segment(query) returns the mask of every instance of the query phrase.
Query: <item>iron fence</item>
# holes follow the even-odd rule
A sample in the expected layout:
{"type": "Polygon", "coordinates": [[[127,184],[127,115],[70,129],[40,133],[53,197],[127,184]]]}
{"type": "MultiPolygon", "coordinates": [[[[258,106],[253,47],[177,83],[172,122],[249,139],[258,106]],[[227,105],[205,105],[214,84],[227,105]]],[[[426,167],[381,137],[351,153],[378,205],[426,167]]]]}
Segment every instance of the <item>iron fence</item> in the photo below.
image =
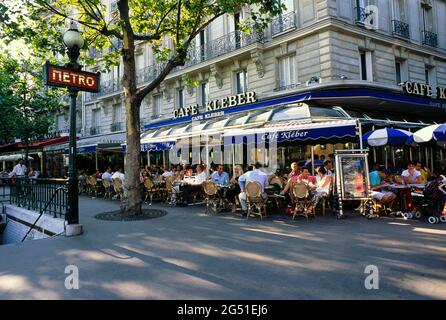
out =
{"type": "Polygon", "coordinates": [[[9,203],[32,211],[40,212],[44,211],[44,213],[52,215],[52,216],[65,219],[65,216],[68,210],[68,192],[57,192],[62,187],[67,190],[67,179],[41,179],[19,178],[15,178],[9,180],[9,203]]]}

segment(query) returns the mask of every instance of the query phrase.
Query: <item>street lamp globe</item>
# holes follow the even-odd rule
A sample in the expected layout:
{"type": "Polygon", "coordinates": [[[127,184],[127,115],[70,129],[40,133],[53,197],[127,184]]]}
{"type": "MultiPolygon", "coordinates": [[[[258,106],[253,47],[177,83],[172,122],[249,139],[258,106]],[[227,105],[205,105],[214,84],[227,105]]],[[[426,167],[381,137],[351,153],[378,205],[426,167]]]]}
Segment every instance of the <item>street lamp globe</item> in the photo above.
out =
{"type": "Polygon", "coordinates": [[[84,40],[77,27],[76,23],[73,21],[71,21],[69,30],[66,31],[63,37],[63,41],[65,45],[69,48],[73,48],[76,47],[80,49],[81,48],[82,48],[84,44],[84,40]]]}

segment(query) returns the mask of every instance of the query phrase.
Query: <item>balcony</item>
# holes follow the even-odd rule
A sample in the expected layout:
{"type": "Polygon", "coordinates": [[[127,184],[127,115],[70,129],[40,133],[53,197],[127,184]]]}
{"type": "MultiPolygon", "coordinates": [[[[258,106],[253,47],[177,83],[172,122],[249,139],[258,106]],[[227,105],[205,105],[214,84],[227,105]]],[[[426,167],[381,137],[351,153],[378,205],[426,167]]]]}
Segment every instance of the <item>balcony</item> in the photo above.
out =
{"type": "Polygon", "coordinates": [[[409,24],[406,23],[401,21],[396,20],[392,20],[393,30],[393,35],[405,38],[406,39],[410,39],[410,33],[409,24]]]}
{"type": "Polygon", "coordinates": [[[100,127],[98,126],[94,126],[96,127],[91,127],[90,130],[90,135],[95,135],[100,134],[100,127]]]}
{"type": "Polygon", "coordinates": [[[291,12],[284,15],[280,15],[272,21],[271,25],[272,29],[272,36],[275,36],[282,33],[296,29],[295,12],[291,12]]]}
{"type": "Polygon", "coordinates": [[[111,126],[111,132],[115,132],[120,131],[122,130],[123,124],[122,122],[115,122],[117,123],[112,123],[111,126]]]}
{"type": "Polygon", "coordinates": [[[433,47],[437,47],[438,45],[438,35],[435,33],[428,31],[423,31],[423,42],[422,40],[423,45],[427,45],[433,47]]]}
{"type": "Polygon", "coordinates": [[[201,46],[190,48],[185,66],[188,67],[217,57],[258,42],[263,43],[265,39],[263,32],[259,32],[251,28],[250,32],[246,33],[239,30],[229,33],[208,43],[201,46]]]}
{"type": "Polygon", "coordinates": [[[371,11],[367,11],[365,8],[361,7],[356,7],[355,9],[356,17],[355,22],[358,24],[363,25],[367,24],[369,25],[373,25],[373,18],[368,18],[374,13],[371,11]]]}
{"type": "MultiPolygon", "coordinates": [[[[198,47],[191,47],[188,52],[185,66],[175,68],[172,72],[178,71],[183,69],[231,52],[258,42],[264,42],[265,38],[263,32],[258,32],[251,28],[250,33],[245,33],[239,30],[227,34],[208,43],[198,47]]],[[[85,101],[88,102],[93,101],[101,97],[117,92],[121,92],[123,88],[120,80],[115,79],[107,82],[101,82],[99,93],[85,93],[85,101]]],[[[136,77],[137,85],[141,85],[154,80],[162,71],[166,65],[165,61],[148,66],[137,71],[136,77]]]]}

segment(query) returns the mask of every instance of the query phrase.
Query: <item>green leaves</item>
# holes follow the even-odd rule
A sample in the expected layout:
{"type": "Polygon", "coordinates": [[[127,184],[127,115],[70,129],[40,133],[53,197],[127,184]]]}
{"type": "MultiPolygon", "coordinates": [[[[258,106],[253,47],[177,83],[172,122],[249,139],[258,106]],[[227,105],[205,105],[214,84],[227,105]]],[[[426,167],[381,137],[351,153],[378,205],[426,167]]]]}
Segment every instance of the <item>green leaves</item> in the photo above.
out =
{"type": "Polygon", "coordinates": [[[5,55],[0,55],[0,114],[2,114],[2,120],[0,123],[0,144],[7,143],[16,138],[29,138],[45,135],[54,124],[54,112],[61,107],[60,99],[62,94],[62,90],[49,90],[43,83],[43,74],[41,65],[32,61],[17,61],[9,58],[5,55]]]}

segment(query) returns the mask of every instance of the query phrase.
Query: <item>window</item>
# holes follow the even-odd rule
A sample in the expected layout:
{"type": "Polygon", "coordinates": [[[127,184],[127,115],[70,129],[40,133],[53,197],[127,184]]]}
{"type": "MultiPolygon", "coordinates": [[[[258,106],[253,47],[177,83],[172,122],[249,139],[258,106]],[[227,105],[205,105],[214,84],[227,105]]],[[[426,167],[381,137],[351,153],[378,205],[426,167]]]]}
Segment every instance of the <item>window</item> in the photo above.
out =
{"type": "Polygon", "coordinates": [[[185,105],[185,101],[184,90],[183,88],[179,88],[177,92],[177,107],[180,108],[184,107],[185,105]]]}
{"type": "Polygon", "coordinates": [[[286,13],[295,11],[294,10],[294,0],[281,0],[280,2],[286,6],[286,10],[284,12],[286,13]]]}
{"type": "Polygon", "coordinates": [[[393,3],[393,14],[394,20],[405,22],[406,20],[405,4],[405,0],[394,0],[393,3]]]}
{"type": "Polygon", "coordinates": [[[236,73],[236,92],[237,94],[246,92],[247,90],[247,75],[246,71],[240,71],[236,73]]]}
{"type": "Polygon", "coordinates": [[[398,86],[401,82],[402,84],[402,79],[401,66],[401,62],[398,62],[398,60],[395,64],[396,74],[396,83],[398,86]]]}
{"type": "Polygon", "coordinates": [[[360,51],[360,66],[361,80],[372,81],[373,81],[373,79],[372,52],[370,51],[360,51]]]}
{"type": "Polygon", "coordinates": [[[65,122],[64,115],[62,114],[58,115],[57,114],[56,121],[56,129],[57,131],[61,131],[65,130],[65,122]]]}
{"type": "Polygon", "coordinates": [[[153,97],[153,107],[152,114],[153,118],[159,117],[161,114],[162,98],[162,94],[158,94],[153,97]]]}
{"type": "Polygon", "coordinates": [[[206,37],[205,30],[201,30],[199,34],[199,38],[200,56],[201,60],[204,60],[205,58],[206,49],[205,51],[206,40],[206,37]]]}
{"type": "Polygon", "coordinates": [[[433,16],[432,7],[426,4],[422,4],[422,18],[424,32],[425,31],[433,32],[433,16]]]}
{"type": "Polygon", "coordinates": [[[112,114],[113,119],[113,123],[120,123],[122,120],[122,105],[120,104],[117,104],[113,105],[113,116],[112,114]]]}
{"type": "Polygon", "coordinates": [[[285,87],[291,85],[296,84],[296,67],[295,56],[286,56],[288,57],[280,58],[278,62],[279,70],[279,88],[285,87]]]}
{"type": "Polygon", "coordinates": [[[200,105],[201,107],[205,107],[209,100],[209,83],[207,82],[202,82],[200,85],[200,95],[199,97],[200,101],[200,105]]]}
{"type": "Polygon", "coordinates": [[[100,109],[96,109],[92,111],[92,127],[99,127],[100,119],[100,109]]]}

